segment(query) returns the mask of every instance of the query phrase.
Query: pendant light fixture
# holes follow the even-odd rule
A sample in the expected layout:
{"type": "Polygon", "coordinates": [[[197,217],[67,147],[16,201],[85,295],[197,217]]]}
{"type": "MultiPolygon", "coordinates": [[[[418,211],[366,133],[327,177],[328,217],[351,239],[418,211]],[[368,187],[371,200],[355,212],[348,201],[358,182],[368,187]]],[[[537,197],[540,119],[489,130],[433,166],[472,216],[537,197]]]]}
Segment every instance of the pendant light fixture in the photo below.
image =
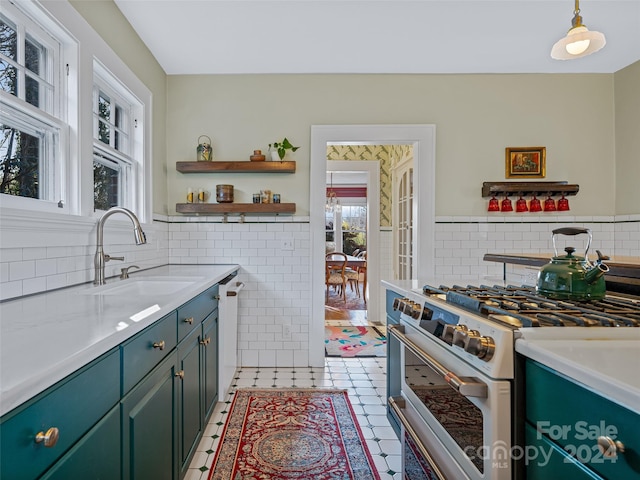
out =
{"type": "Polygon", "coordinates": [[[339,199],[337,197],[335,192],[333,188],[333,174],[331,171],[330,178],[330,187],[326,194],[326,201],[325,208],[326,212],[332,213],[341,211],[341,207],[339,199]]]}
{"type": "Polygon", "coordinates": [[[572,20],[572,28],[568,31],[567,35],[555,43],[551,51],[551,57],[558,60],[563,60],[579,58],[589,55],[603,48],[606,43],[605,35],[596,31],[590,31],[582,23],[582,18],[580,15],[579,0],[575,0],[574,16],[572,20]]]}

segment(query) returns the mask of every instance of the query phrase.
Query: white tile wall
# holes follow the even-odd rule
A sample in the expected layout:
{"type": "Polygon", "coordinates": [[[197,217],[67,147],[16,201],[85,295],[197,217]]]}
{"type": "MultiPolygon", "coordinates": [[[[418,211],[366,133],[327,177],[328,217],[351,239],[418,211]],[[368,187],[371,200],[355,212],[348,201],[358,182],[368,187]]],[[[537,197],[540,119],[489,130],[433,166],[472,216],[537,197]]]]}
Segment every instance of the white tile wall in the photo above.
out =
{"type": "MultiPolygon", "coordinates": [[[[501,253],[540,253],[553,254],[552,230],[565,226],[589,228],[593,235],[589,256],[594,255],[596,249],[609,256],[640,256],[640,215],[620,217],[576,217],[550,216],[490,217],[437,217],[435,227],[435,276],[444,280],[455,280],[460,277],[502,277],[503,264],[483,261],[483,255],[488,252],[501,253]]],[[[576,237],[558,236],[556,242],[559,252],[563,252],[565,245],[575,246],[578,252],[583,248],[586,237],[581,235],[576,237]]],[[[524,283],[530,283],[532,274],[530,270],[509,266],[510,271],[516,272],[524,283]]]]}
{"type": "MultiPolygon", "coordinates": [[[[237,217],[224,224],[222,217],[157,217],[148,230],[149,245],[135,247],[129,226],[113,227],[107,222],[105,234],[105,250],[111,255],[125,255],[127,261],[108,264],[107,275],[118,275],[120,267],[136,264],[144,268],[171,263],[185,264],[234,263],[242,265],[240,276],[246,287],[239,301],[239,358],[242,366],[307,366],[311,295],[309,218],[305,217],[248,217],[246,223],[239,223],[237,217]],[[282,250],[283,240],[294,240],[294,250],[282,250]],[[291,339],[283,339],[283,325],[290,325],[291,339]]],[[[609,255],[640,256],[640,215],[620,217],[510,217],[506,220],[498,217],[437,217],[435,225],[435,275],[444,282],[462,277],[502,277],[502,264],[482,261],[485,252],[525,253],[552,253],[551,232],[555,227],[572,225],[590,228],[594,234],[593,247],[609,255]]],[[[92,281],[95,227],[92,221],[77,227],[80,234],[64,235],[49,228],[40,230],[34,237],[33,226],[15,230],[9,236],[4,222],[0,255],[0,299],[6,299],[92,281]]],[[[383,228],[380,232],[380,272],[382,278],[392,278],[392,231],[383,228]]],[[[508,267],[514,282],[531,283],[535,276],[531,269],[508,267]]]]}
{"type": "Polygon", "coordinates": [[[267,220],[258,218],[247,218],[246,223],[239,223],[235,217],[227,224],[214,217],[201,219],[178,217],[173,217],[169,226],[169,263],[236,263],[242,265],[239,277],[245,284],[245,288],[240,296],[238,316],[239,333],[238,346],[240,364],[244,366],[308,366],[308,334],[311,315],[310,246],[309,218],[304,217],[271,217],[267,220]],[[294,250],[283,250],[284,240],[293,240],[294,250]],[[291,338],[283,338],[283,325],[290,326],[291,338]]]}
{"type": "MultiPolygon", "coordinates": [[[[93,281],[94,277],[93,259],[96,248],[95,235],[95,225],[97,221],[71,221],[74,230],[73,234],[69,234],[67,225],[59,226],[46,225],[34,232],[34,227],[28,223],[7,221],[3,219],[2,241],[0,245],[0,300],[3,300],[93,281]]],[[[105,224],[104,237],[105,252],[111,255],[125,257],[125,262],[115,261],[107,263],[104,274],[108,277],[120,274],[120,268],[135,264],[142,268],[147,268],[168,264],[167,234],[168,230],[166,221],[154,221],[152,225],[145,227],[148,244],[140,246],[135,246],[132,228],[123,222],[119,224],[110,221],[105,224]]]]}

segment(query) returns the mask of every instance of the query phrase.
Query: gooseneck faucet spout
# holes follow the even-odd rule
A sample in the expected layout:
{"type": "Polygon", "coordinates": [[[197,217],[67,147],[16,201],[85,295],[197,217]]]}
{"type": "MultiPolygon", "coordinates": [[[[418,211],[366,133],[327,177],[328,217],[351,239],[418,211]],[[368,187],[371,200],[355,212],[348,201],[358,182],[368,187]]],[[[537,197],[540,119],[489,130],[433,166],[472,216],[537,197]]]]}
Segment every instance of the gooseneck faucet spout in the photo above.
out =
{"type": "Polygon", "coordinates": [[[103,248],[103,236],[104,224],[109,217],[116,213],[121,213],[127,216],[132,222],[134,226],[134,235],[136,245],[141,245],[146,243],[146,237],[141,227],[138,219],[134,213],[127,209],[122,207],[113,207],[106,211],[99,221],[97,227],[97,240],[96,251],[94,259],[95,274],[94,285],[101,285],[105,284],[105,263],[113,259],[124,260],[124,257],[113,257],[105,254],[103,248]]]}

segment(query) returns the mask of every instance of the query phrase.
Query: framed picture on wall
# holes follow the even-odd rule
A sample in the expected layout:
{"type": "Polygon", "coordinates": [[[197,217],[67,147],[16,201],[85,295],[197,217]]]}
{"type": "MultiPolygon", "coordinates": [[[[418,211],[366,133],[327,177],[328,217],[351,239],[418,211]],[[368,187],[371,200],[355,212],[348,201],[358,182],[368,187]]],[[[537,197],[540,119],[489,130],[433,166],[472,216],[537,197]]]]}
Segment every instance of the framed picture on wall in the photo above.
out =
{"type": "Polygon", "coordinates": [[[546,174],[546,147],[507,147],[505,156],[506,160],[506,169],[505,178],[544,178],[546,174]]]}

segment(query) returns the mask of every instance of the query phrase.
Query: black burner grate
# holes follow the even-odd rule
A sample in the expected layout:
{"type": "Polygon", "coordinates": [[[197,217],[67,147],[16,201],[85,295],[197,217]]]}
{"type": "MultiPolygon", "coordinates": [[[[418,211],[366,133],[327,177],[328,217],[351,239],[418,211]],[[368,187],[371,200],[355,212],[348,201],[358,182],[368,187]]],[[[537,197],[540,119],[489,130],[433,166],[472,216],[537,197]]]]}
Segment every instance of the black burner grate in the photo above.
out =
{"type": "Polygon", "coordinates": [[[423,289],[424,295],[444,297],[446,302],[482,315],[493,320],[513,327],[570,326],[640,327],[640,301],[617,297],[606,297],[602,300],[587,302],[580,302],[568,300],[555,300],[537,295],[534,287],[522,286],[491,286],[483,285],[477,286],[469,285],[465,287],[456,285],[450,287],[444,286],[436,287],[425,285],[423,289]]]}

